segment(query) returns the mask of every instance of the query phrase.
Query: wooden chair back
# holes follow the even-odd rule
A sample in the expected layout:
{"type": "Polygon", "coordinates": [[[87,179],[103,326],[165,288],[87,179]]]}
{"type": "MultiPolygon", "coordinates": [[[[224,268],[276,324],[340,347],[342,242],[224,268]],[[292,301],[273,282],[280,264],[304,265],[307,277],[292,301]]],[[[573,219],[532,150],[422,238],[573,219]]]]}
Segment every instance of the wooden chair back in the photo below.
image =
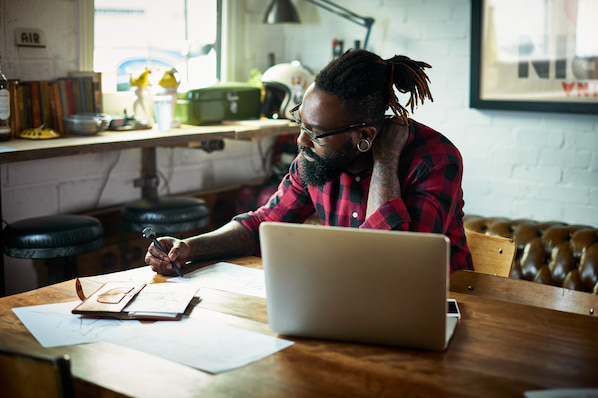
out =
{"type": "Polygon", "coordinates": [[[467,242],[472,258],[474,270],[482,273],[500,276],[509,276],[512,265],[516,252],[516,244],[512,239],[484,234],[468,230],[465,231],[467,242]]]}
{"type": "Polygon", "coordinates": [[[561,311],[591,316],[598,316],[598,295],[524,280],[504,277],[463,270],[452,272],[450,279],[450,291],[490,298],[561,311]]]}
{"type": "Polygon", "coordinates": [[[48,397],[67,398],[74,397],[74,392],[70,368],[70,358],[66,356],[52,358],[37,356],[0,348],[0,389],[6,397],[48,397]]]}

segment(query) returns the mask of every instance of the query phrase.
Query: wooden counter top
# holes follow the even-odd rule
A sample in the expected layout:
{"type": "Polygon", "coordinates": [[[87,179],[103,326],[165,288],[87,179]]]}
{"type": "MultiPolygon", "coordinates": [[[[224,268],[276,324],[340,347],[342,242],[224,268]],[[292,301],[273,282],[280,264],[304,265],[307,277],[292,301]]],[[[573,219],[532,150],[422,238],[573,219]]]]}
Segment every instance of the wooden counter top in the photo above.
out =
{"type": "Polygon", "coordinates": [[[226,122],[222,124],[201,126],[184,125],[168,132],[159,132],[156,127],[148,130],[118,131],[105,131],[93,136],[68,136],[54,139],[42,140],[15,139],[0,143],[0,163],[6,163],[66,156],[119,150],[135,148],[144,148],[162,146],[198,146],[189,144],[206,141],[224,139],[257,139],[265,137],[298,133],[298,127],[293,123],[265,119],[265,120],[226,122]]]}

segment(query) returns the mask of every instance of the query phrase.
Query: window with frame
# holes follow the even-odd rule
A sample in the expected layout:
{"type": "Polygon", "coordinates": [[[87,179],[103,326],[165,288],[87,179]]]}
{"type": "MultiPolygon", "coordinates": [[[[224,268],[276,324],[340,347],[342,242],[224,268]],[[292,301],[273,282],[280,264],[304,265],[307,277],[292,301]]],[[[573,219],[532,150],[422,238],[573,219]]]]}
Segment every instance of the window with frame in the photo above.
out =
{"type": "Polygon", "coordinates": [[[182,92],[212,85],[219,79],[220,59],[221,0],[94,0],[94,71],[102,73],[102,92],[107,93],[131,91],[130,79],[137,76],[147,68],[150,72],[148,76],[152,87],[158,87],[158,82],[165,72],[175,70],[179,82],[178,91],[182,92]]]}

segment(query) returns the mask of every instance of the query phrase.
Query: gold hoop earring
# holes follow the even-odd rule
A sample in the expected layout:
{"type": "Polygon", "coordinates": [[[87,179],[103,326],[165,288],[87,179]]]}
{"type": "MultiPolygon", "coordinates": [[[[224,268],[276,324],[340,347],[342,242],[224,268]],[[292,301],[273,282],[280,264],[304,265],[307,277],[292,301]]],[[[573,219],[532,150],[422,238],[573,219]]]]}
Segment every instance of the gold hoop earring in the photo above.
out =
{"type": "Polygon", "coordinates": [[[361,153],[366,152],[370,150],[371,146],[371,142],[368,140],[364,138],[361,138],[357,144],[357,148],[361,153]]]}

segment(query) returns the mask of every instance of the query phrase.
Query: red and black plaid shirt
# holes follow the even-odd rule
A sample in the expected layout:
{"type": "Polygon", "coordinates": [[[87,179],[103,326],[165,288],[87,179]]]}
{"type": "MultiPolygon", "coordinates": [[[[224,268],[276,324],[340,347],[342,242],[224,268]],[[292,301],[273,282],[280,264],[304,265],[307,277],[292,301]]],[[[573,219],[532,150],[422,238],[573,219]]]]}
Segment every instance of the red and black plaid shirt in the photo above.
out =
{"type": "Polygon", "coordinates": [[[239,215],[234,218],[252,231],[259,243],[258,228],[262,221],[272,221],[302,223],[315,213],[324,225],[374,229],[425,232],[445,234],[451,241],[451,272],[458,269],[473,269],[471,257],[466,242],[462,220],[464,203],[461,185],[462,173],[462,158],[457,148],[443,135],[415,121],[410,120],[409,138],[402,152],[399,168],[399,178],[401,185],[401,198],[392,199],[381,206],[365,220],[369,185],[371,178],[371,170],[355,175],[343,172],[337,180],[318,186],[308,186],[302,180],[299,173],[299,156],[294,160],[289,171],[267,204],[254,211],[239,215]]]}

